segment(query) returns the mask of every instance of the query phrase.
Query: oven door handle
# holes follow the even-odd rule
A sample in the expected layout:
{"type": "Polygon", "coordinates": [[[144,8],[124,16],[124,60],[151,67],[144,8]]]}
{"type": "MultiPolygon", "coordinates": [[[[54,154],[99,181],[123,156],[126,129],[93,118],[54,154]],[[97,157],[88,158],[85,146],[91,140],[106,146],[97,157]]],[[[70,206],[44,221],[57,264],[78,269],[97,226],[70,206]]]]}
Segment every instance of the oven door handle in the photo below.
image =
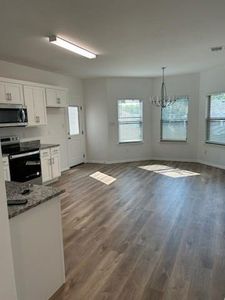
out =
{"type": "Polygon", "coordinates": [[[33,155],[38,154],[41,152],[38,150],[36,151],[25,153],[19,154],[11,155],[10,154],[9,159],[13,160],[12,159],[20,158],[33,155]]]}

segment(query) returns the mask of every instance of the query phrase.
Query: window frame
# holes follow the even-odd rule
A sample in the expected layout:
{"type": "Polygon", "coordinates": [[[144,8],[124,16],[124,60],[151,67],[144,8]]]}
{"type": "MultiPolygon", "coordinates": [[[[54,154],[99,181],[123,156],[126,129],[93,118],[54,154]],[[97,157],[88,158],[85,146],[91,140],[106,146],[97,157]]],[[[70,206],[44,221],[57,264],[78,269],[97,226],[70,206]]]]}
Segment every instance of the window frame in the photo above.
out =
{"type": "Polygon", "coordinates": [[[210,126],[209,126],[211,121],[225,121],[225,117],[223,118],[210,117],[211,111],[211,97],[216,95],[225,94],[225,92],[216,92],[218,93],[213,93],[208,95],[207,98],[207,108],[206,125],[206,138],[205,143],[208,144],[216,145],[225,146],[225,141],[222,143],[214,141],[209,140],[210,136],[210,126]]]}
{"type": "Polygon", "coordinates": [[[80,121],[80,106],[78,105],[68,105],[67,109],[68,119],[68,135],[71,137],[76,137],[80,135],[81,134],[80,121]],[[69,111],[69,107],[75,107],[77,108],[78,118],[78,125],[79,133],[77,134],[70,134],[70,126],[69,111]]]}
{"type": "Polygon", "coordinates": [[[116,142],[120,145],[127,144],[143,144],[144,142],[144,107],[144,101],[142,99],[134,98],[120,98],[118,99],[117,100],[117,138],[118,142],[116,142]],[[119,118],[119,102],[122,101],[126,101],[124,100],[129,100],[133,101],[135,100],[140,102],[142,110],[142,121],[140,122],[135,122],[141,124],[141,128],[142,138],[140,141],[120,141],[119,126],[120,125],[119,118]]]}
{"type": "MultiPolygon", "coordinates": [[[[186,124],[186,138],[181,140],[173,139],[163,139],[163,122],[164,124],[162,117],[163,108],[161,106],[161,110],[160,112],[161,116],[160,121],[160,142],[164,142],[181,143],[187,143],[188,139],[188,127],[189,121],[188,123],[189,117],[189,105],[190,97],[186,95],[184,96],[180,96],[176,97],[177,100],[182,99],[187,99],[188,107],[187,120],[183,122],[187,123],[186,124]]],[[[174,122],[176,122],[175,120],[174,122]]],[[[180,122],[182,122],[181,120],[180,122]]]]}

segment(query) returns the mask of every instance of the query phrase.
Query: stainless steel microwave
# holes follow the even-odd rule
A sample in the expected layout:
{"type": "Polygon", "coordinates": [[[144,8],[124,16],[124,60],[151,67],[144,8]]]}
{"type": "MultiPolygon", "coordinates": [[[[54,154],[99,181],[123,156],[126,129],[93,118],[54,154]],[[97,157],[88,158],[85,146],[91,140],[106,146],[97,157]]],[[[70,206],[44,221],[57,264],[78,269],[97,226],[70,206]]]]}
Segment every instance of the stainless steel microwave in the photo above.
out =
{"type": "Polygon", "coordinates": [[[0,127],[19,127],[26,126],[28,125],[27,108],[22,105],[12,105],[7,104],[5,105],[1,104],[0,107],[0,127]]]}

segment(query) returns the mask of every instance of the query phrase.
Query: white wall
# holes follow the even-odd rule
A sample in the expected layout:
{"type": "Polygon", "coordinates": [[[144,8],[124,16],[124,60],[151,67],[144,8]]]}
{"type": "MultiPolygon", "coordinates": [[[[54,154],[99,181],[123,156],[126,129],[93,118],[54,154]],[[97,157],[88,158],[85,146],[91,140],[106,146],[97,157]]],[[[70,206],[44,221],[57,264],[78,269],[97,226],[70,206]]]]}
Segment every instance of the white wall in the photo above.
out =
{"type": "Polygon", "coordinates": [[[221,66],[207,71],[201,72],[200,77],[200,98],[199,121],[199,132],[198,155],[198,159],[203,162],[220,167],[225,168],[225,146],[214,145],[210,144],[205,144],[206,130],[206,125],[207,103],[207,95],[217,92],[225,92],[225,66],[221,66]]]}
{"type": "Polygon", "coordinates": [[[150,113],[151,106],[149,100],[149,96],[152,91],[152,80],[148,78],[108,78],[107,81],[107,96],[108,118],[109,137],[108,146],[108,161],[111,162],[123,161],[142,160],[149,159],[151,156],[151,134],[150,130],[151,126],[150,113]],[[127,99],[125,98],[138,99],[143,100],[143,112],[144,110],[143,119],[144,126],[143,135],[143,143],[131,144],[118,144],[118,143],[117,100],[120,99],[127,99]]]}
{"type": "MultiPolygon", "coordinates": [[[[48,125],[34,128],[9,128],[0,129],[0,136],[14,134],[19,135],[23,139],[40,139],[44,143],[56,143],[61,145],[61,165],[62,169],[67,169],[69,164],[68,160],[67,137],[67,116],[64,109],[47,108],[48,125]]],[[[79,79],[66,76],[51,72],[41,70],[4,61],[0,61],[0,76],[4,77],[30,81],[46,84],[54,85],[68,88],[69,103],[76,105],[83,105],[83,90],[82,81],[79,79]]],[[[85,147],[83,142],[83,148],[85,147]]]]}
{"type": "MultiPolygon", "coordinates": [[[[170,76],[166,77],[167,94],[173,96],[189,96],[190,100],[189,101],[188,126],[188,137],[187,142],[160,142],[160,122],[161,112],[160,108],[153,106],[151,117],[151,122],[152,138],[151,142],[152,150],[152,157],[155,158],[171,160],[178,160],[195,161],[197,158],[198,127],[199,126],[198,121],[199,92],[199,74],[190,74],[184,75],[170,76]]],[[[153,81],[153,95],[159,95],[161,86],[161,78],[155,78],[153,81]]]]}
{"type": "Polygon", "coordinates": [[[152,83],[151,79],[145,78],[108,78],[106,79],[89,79],[84,81],[84,92],[86,115],[87,143],[87,160],[93,162],[112,162],[138,160],[150,158],[150,105],[148,98],[152,88],[152,83]],[[117,100],[125,98],[136,98],[144,100],[144,143],[136,144],[118,144],[117,110],[117,100]]]}
{"type": "Polygon", "coordinates": [[[116,78],[94,79],[86,80],[84,85],[87,129],[88,134],[87,137],[88,161],[101,161],[114,162],[151,159],[149,158],[176,160],[197,160],[197,154],[198,128],[199,82],[199,73],[179,76],[171,76],[166,78],[169,95],[183,96],[186,95],[190,97],[189,108],[188,140],[187,143],[160,142],[160,109],[152,105],[149,100],[150,96],[159,94],[161,86],[161,78],[116,78]],[[118,144],[117,104],[117,100],[124,98],[136,98],[144,100],[144,144],[118,144]],[[102,131],[104,127],[104,134],[96,129],[97,123],[102,131]]]}
{"type": "Polygon", "coordinates": [[[1,148],[0,151],[0,207],[0,299],[9,300],[17,300],[15,282],[13,265],[12,254],[10,234],[9,227],[8,210],[7,209],[5,189],[5,184],[3,178],[3,170],[2,161],[1,148]]]}
{"type": "Polygon", "coordinates": [[[106,79],[91,79],[89,80],[84,80],[84,88],[85,108],[86,130],[86,140],[87,160],[93,162],[106,162],[108,159],[108,117],[107,102],[106,79]]]}

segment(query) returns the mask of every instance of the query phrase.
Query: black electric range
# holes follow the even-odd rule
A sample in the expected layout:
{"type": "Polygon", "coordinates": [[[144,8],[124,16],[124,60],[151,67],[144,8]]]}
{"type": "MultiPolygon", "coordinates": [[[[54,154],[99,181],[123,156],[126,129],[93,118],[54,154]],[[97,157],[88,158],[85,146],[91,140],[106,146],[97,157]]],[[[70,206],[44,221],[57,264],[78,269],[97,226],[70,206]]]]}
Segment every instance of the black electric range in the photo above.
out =
{"type": "Polygon", "coordinates": [[[7,137],[1,138],[1,146],[3,154],[8,155],[10,172],[11,178],[12,181],[21,182],[25,182],[29,181],[33,183],[41,183],[41,172],[40,149],[40,141],[36,141],[20,143],[19,138],[15,137],[7,137]]]}

